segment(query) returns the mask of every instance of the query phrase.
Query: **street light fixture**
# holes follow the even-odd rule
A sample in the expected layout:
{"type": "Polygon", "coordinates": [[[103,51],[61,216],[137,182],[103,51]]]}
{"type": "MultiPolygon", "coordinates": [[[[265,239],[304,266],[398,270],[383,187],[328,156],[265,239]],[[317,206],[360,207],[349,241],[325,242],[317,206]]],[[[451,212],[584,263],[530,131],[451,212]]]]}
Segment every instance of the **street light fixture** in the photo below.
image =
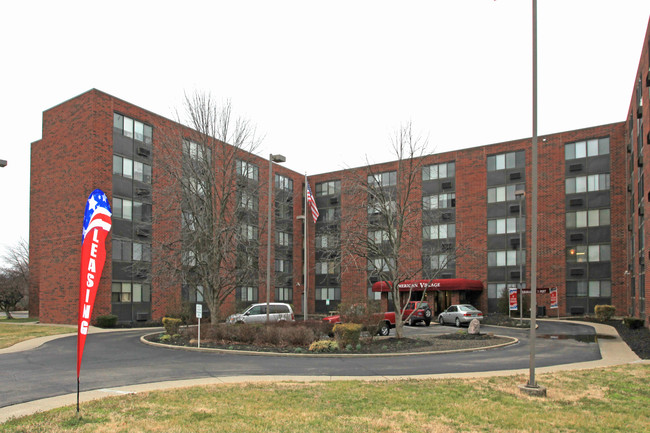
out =
{"type": "Polygon", "coordinates": [[[283,155],[277,154],[269,154],[268,185],[268,197],[267,220],[267,253],[266,286],[266,323],[270,322],[269,321],[270,298],[271,278],[271,234],[271,222],[272,216],[271,212],[272,206],[272,187],[273,183],[272,180],[273,163],[282,163],[286,161],[286,159],[283,155]]]}
{"type": "Polygon", "coordinates": [[[5,160],[0,159],[0,167],[4,167],[7,166],[7,161],[5,160]]]}

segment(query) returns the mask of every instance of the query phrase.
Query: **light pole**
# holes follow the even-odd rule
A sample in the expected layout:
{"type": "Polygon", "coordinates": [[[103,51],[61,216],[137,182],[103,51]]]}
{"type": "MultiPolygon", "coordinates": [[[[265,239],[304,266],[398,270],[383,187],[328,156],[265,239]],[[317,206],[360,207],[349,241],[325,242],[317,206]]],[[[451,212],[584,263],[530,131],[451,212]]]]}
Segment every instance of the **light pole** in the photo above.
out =
{"type": "Polygon", "coordinates": [[[5,160],[0,159],[0,167],[5,167],[7,165],[7,161],[5,160]]]}
{"type": "Polygon", "coordinates": [[[520,322],[520,326],[522,326],[523,320],[523,262],[523,248],[522,229],[523,225],[522,218],[522,213],[523,199],[525,195],[525,190],[515,190],[515,196],[519,203],[519,216],[518,220],[519,242],[519,259],[518,257],[519,265],[519,300],[520,322]]]}
{"type": "Polygon", "coordinates": [[[269,321],[270,294],[271,282],[271,239],[272,233],[271,229],[272,211],[272,187],[273,183],[272,180],[273,162],[280,163],[285,162],[286,158],[282,155],[278,154],[269,154],[268,183],[268,197],[267,220],[267,248],[266,291],[266,323],[270,322],[269,321]]]}

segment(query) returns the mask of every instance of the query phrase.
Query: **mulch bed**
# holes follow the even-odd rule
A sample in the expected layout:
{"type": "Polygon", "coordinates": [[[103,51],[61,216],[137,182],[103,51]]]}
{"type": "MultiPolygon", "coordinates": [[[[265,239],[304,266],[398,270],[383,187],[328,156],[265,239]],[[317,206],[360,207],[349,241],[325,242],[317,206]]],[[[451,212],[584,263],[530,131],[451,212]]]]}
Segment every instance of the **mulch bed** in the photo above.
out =
{"type": "MultiPolygon", "coordinates": [[[[362,340],[360,348],[345,349],[334,352],[325,352],[332,354],[381,354],[419,352],[432,352],[465,349],[476,349],[505,343],[511,340],[486,334],[474,335],[455,333],[434,337],[417,339],[405,338],[399,339],[392,337],[385,338],[379,337],[372,340],[362,340]]],[[[262,346],[229,342],[201,341],[201,348],[213,348],[231,350],[253,351],[275,353],[310,353],[307,347],[282,347],[262,346]]],[[[156,334],[146,337],[150,341],[179,346],[196,347],[196,341],[191,344],[189,340],[182,338],[177,338],[163,343],[158,339],[164,334],[156,334]]]]}

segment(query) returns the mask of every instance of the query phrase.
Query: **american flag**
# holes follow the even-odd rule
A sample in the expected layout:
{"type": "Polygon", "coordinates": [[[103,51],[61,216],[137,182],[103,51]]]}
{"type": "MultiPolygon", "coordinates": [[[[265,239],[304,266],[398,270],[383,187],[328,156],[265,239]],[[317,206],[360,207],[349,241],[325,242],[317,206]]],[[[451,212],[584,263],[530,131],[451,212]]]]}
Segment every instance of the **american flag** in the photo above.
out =
{"type": "Polygon", "coordinates": [[[311,210],[312,216],[315,224],[319,216],[319,212],[313,195],[310,188],[310,187],[307,181],[306,187],[307,193],[307,201],[311,210]]]}
{"type": "Polygon", "coordinates": [[[110,231],[111,227],[111,211],[107,196],[101,191],[101,190],[97,189],[90,194],[87,202],[84,214],[82,237],[82,245],[88,232],[93,228],[98,227],[106,231],[110,231]]]}

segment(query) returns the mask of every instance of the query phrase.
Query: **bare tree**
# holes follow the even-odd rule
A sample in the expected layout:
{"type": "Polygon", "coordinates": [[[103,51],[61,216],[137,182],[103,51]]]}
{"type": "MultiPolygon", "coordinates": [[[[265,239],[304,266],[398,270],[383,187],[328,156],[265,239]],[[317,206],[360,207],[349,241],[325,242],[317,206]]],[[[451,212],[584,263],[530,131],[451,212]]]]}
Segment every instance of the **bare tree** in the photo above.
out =
{"type": "Polygon", "coordinates": [[[8,319],[12,318],[11,311],[15,310],[16,306],[27,296],[29,280],[29,250],[28,243],[22,239],[14,247],[8,248],[6,252],[3,256],[3,259],[6,264],[0,271],[0,308],[6,315],[8,319]]]}
{"type": "Polygon", "coordinates": [[[257,287],[259,248],[260,217],[258,212],[260,183],[259,168],[252,163],[253,153],[260,143],[249,120],[233,117],[230,100],[220,105],[208,94],[197,93],[184,98],[185,123],[191,130],[180,127],[161,139],[163,153],[159,167],[164,171],[166,184],[162,185],[167,203],[159,217],[164,218],[173,215],[181,217],[181,230],[168,230],[153,247],[159,259],[165,262],[161,267],[164,274],[156,277],[182,284],[189,299],[196,302],[206,302],[211,314],[212,324],[218,320],[223,301],[239,287],[246,286],[257,287]]]}
{"type": "Polygon", "coordinates": [[[352,218],[346,219],[347,229],[342,231],[346,238],[341,240],[343,263],[366,267],[369,283],[382,280],[388,284],[395,305],[397,338],[403,337],[404,311],[412,296],[413,286],[403,296],[398,286],[405,281],[426,274],[428,279],[435,279],[441,270],[453,261],[458,247],[439,243],[423,251],[423,231],[427,226],[427,220],[435,220],[434,211],[423,212],[423,202],[421,190],[421,181],[425,158],[428,153],[428,141],[413,134],[412,125],[408,123],[399,129],[391,141],[396,160],[395,165],[368,165],[357,171],[349,188],[355,195],[355,202],[361,205],[352,218]],[[445,253],[436,256],[445,258],[434,267],[424,267],[422,259],[433,256],[435,247],[445,253]]]}

